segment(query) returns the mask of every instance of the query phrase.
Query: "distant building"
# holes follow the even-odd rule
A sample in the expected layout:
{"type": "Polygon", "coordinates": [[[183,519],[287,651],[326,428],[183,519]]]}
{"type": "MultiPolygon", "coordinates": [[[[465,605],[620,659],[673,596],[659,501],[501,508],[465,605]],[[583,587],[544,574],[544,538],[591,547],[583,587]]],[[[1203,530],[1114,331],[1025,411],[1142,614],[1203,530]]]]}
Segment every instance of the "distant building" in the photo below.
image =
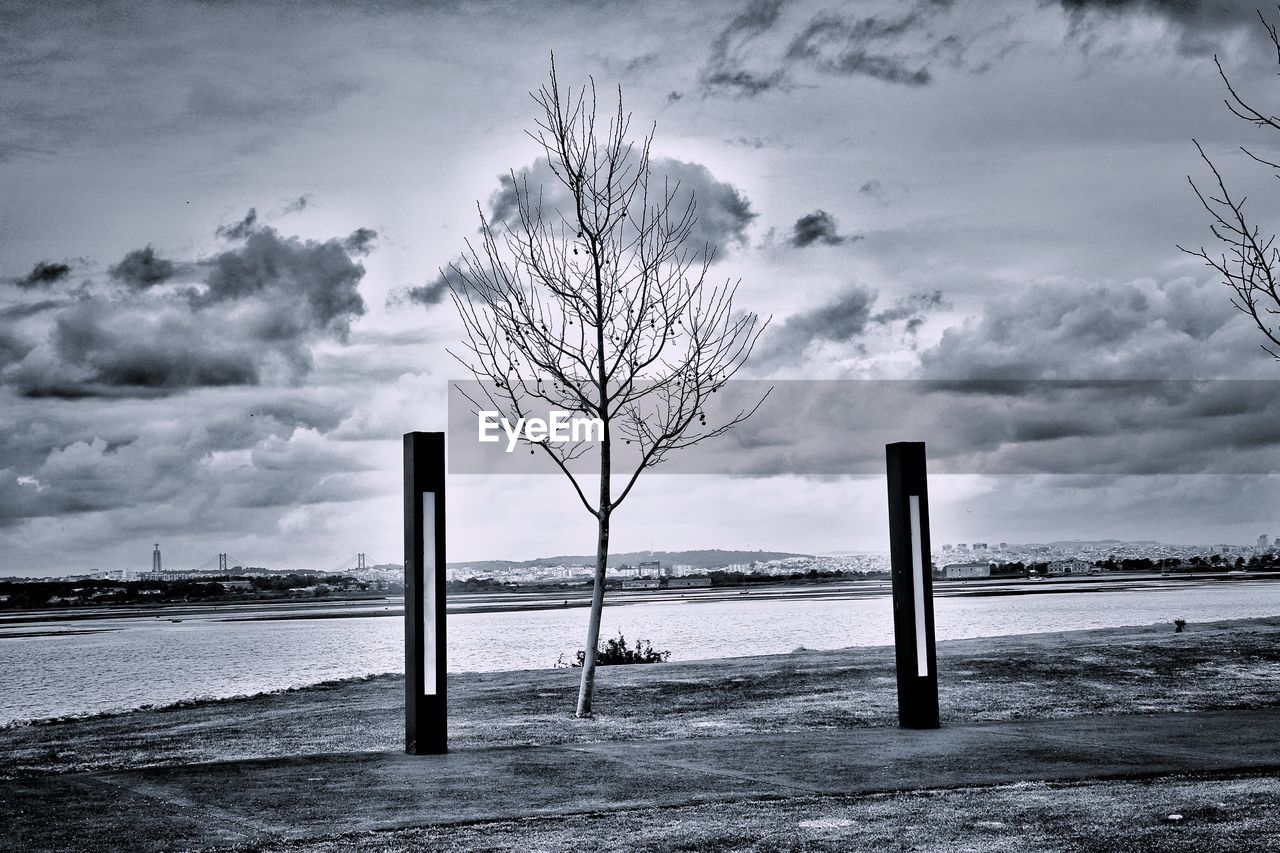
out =
{"type": "Polygon", "coordinates": [[[951,579],[984,578],[991,576],[991,565],[986,562],[970,562],[964,563],[949,564],[943,567],[946,578],[951,579]]]}
{"type": "Polygon", "coordinates": [[[638,573],[639,577],[652,577],[656,578],[662,576],[663,572],[661,561],[643,561],[638,564],[638,573]]]}
{"type": "Polygon", "coordinates": [[[622,589],[657,589],[660,585],[660,580],[656,578],[639,578],[635,579],[629,579],[622,582],[622,589]]]}
{"type": "Polygon", "coordinates": [[[139,575],[139,580],[158,581],[190,581],[200,577],[199,573],[193,571],[175,570],[163,570],[159,571],[145,572],[139,575]]]}
{"type": "Polygon", "coordinates": [[[1057,560],[1049,562],[1047,566],[1047,574],[1052,575],[1087,574],[1091,568],[1090,564],[1082,560],[1076,559],[1066,559],[1064,560],[1057,560]]]}
{"type": "Polygon", "coordinates": [[[669,588],[680,588],[711,587],[711,580],[707,577],[671,577],[666,579],[666,586],[669,588]]]}
{"type": "Polygon", "coordinates": [[[1257,548],[1265,548],[1269,546],[1269,538],[1267,534],[1260,534],[1257,540],[1257,548]]]}

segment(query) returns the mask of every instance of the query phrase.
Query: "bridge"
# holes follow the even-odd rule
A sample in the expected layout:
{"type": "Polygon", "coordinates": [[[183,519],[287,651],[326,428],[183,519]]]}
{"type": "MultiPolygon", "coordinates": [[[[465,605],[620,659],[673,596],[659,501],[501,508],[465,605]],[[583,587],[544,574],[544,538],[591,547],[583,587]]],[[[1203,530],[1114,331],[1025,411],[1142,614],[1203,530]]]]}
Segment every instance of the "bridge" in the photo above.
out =
{"type": "MultiPolygon", "coordinates": [[[[205,574],[229,574],[238,569],[248,569],[252,564],[223,551],[211,557],[192,569],[170,571],[176,575],[205,574]]],[[[365,552],[359,552],[327,570],[319,569],[301,569],[293,570],[300,573],[323,574],[341,574],[346,572],[363,570],[376,564],[365,552]]]]}

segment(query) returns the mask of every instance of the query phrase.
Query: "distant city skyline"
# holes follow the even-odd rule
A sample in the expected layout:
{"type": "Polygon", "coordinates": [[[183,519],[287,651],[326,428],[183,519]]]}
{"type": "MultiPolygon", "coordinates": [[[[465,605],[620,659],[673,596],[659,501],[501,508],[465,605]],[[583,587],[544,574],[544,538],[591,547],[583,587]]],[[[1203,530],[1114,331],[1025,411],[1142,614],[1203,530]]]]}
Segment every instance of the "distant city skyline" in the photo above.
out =
{"type": "MultiPolygon", "coordinates": [[[[1271,539],[1271,534],[1263,534],[1248,542],[1164,542],[1152,539],[1096,539],[1078,538],[1040,541],[991,543],[984,548],[976,548],[977,543],[940,543],[933,546],[934,558],[977,553],[999,555],[1003,552],[1012,555],[1032,549],[1048,547],[1057,552],[1069,550],[1068,546],[1099,546],[1112,544],[1126,555],[1140,555],[1144,549],[1175,549],[1212,551],[1226,547],[1235,551],[1280,550],[1280,546],[1262,542],[1264,538],[1271,539]]],[[[90,574],[127,572],[134,576],[147,573],[166,572],[179,574],[194,571],[210,573],[218,572],[216,555],[199,563],[158,568],[153,553],[150,568],[130,566],[104,566],[82,571],[60,570],[56,567],[33,567],[32,573],[14,572],[0,573],[0,577],[58,577],[90,574]]],[[[887,556],[887,549],[831,549],[827,550],[726,548],[718,546],[693,548],[667,548],[645,549],[632,552],[619,549],[617,553],[665,554],[692,551],[728,551],[782,553],[828,557],[875,555],[887,556]]],[[[342,573],[356,562],[354,554],[336,565],[260,565],[254,561],[227,560],[226,571],[233,572],[237,569],[264,569],[275,572],[294,571],[317,573],[342,573]]],[[[474,563],[502,562],[527,563],[565,557],[580,559],[584,565],[594,560],[591,555],[565,551],[534,556],[489,557],[449,560],[450,567],[474,563]]],[[[398,559],[380,560],[367,556],[361,568],[378,569],[402,564],[398,559]]]]}

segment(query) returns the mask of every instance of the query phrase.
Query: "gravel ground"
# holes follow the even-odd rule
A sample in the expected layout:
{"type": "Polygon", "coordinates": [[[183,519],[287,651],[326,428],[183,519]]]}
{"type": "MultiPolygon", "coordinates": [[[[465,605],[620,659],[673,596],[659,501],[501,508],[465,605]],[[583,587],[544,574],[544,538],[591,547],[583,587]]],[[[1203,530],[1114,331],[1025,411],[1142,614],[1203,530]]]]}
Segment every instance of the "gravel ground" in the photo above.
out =
{"type": "Polygon", "coordinates": [[[1198,779],[1175,777],[1148,781],[1055,785],[1038,783],[850,798],[809,798],[720,804],[486,823],[467,826],[363,833],[324,841],[242,848],[280,853],[303,850],[319,853],[398,853],[410,851],[848,851],[852,850],[1011,853],[1082,851],[1101,853],[1142,853],[1183,849],[1206,853],[1272,853],[1280,847],[1280,780],[1273,778],[1198,779]]]}

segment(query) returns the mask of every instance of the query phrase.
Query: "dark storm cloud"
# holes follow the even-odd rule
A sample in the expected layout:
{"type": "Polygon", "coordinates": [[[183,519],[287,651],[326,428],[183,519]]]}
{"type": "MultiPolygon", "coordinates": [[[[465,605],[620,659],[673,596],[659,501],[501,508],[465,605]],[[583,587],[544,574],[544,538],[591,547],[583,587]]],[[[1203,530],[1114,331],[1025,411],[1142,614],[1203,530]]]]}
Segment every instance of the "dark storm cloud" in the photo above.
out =
{"type": "Polygon", "coordinates": [[[71,267],[66,263],[46,261],[42,261],[37,263],[29,273],[19,278],[11,279],[12,283],[23,289],[30,289],[38,287],[44,287],[67,279],[71,273],[71,267]]]}
{"type": "Polygon", "coordinates": [[[1251,25],[1260,6],[1255,0],[1060,0],[1063,9],[1069,12],[1084,12],[1093,11],[1113,13],[1136,11],[1154,13],[1182,23],[1226,27],[1251,25]]]}
{"type": "Polygon", "coordinates": [[[834,217],[826,211],[819,209],[801,217],[795,222],[789,242],[793,247],[802,248],[815,244],[830,245],[840,245],[851,239],[860,239],[856,236],[850,238],[839,233],[834,217]]]}
{"type": "MultiPolygon", "coordinates": [[[[705,165],[668,158],[655,158],[651,162],[650,194],[661,193],[664,182],[676,192],[672,207],[676,217],[683,211],[691,195],[695,201],[697,220],[689,236],[689,245],[696,249],[706,245],[722,249],[735,244],[747,244],[747,228],[758,215],[751,207],[750,201],[733,185],[716,178],[705,165]]],[[[526,183],[536,204],[540,186],[544,222],[558,224],[561,213],[571,221],[575,215],[572,199],[568,191],[554,174],[545,158],[539,158],[530,166],[511,175],[499,176],[500,187],[489,199],[489,223],[517,224],[518,182],[522,188],[526,183]]]]}
{"type": "Polygon", "coordinates": [[[149,311],[123,310],[117,305],[95,299],[78,302],[58,316],[50,337],[52,360],[26,360],[7,376],[8,383],[23,397],[73,399],[120,396],[159,396],[194,387],[256,384],[259,378],[250,354],[216,338],[191,316],[173,311],[158,316],[149,311]]]}
{"type": "Polygon", "coordinates": [[[159,256],[151,246],[147,246],[142,249],[131,251],[118,263],[109,269],[110,276],[133,288],[144,289],[169,281],[178,271],[178,267],[174,262],[159,256]]]}
{"type": "Polygon", "coordinates": [[[239,244],[199,262],[179,262],[161,258],[150,246],[129,253],[109,271],[112,278],[129,286],[127,291],[110,297],[86,294],[75,301],[6,308],[16,322],[25,321],[23,338],[11,337],[0,382],[26,398],[154,397],[171,395],[191,389],[299,382],[311,370],[311,346],[321,339],[346,340],[352,322],[366,311],[358,287],[365,270],[354,258],[369,253],[376,232],[363,227],[347,237],[318,242],[280,235],[275,229],[258,223],[253,210],[243,221],[218,231],[239,244]],[[150,289],[179,275],[191,281],[175,294],[150,289]]]}
{"type": "Polygon", "coordinates": [[[1221,36],[1237,30],[1258,26],[1258,12],[1262,7],[1273,11],[1274,4],[1260,4],[1252,0],[1060,0],[1061,6],[1071,19],[1074,37],[1087,37],[1101,20],[1120,16],[1147,15],[1162,18],[1179,29],[1177,48],[1185,55],[1210,55],[1220,48],[1221,36]]]}
{"type": "MultiPolygon", "coordinates": [[[[363,448],[326,444],[324,436],[347,410],[347,401],[309,399],[296,392],[223,389],[216,405],[203,406],[198,417],[143,417],[114,411],[142,404],[81,402],[74,408],[8,410],[0,414],[0,526],[31,518],[120,510],[136,514],[140,506],[165,506],[164,518],[176,513],[180,523],[208,522],[241,508],[297,507],[311,503],[351,500],[367,495],[368,483],[353,482],[349,474],[369,468],[363,448]],[[229,453],[236,458],[233,468],[219,467],[218,458],[229,453]],[[76,417],[81,406],[94,407],[94,418],[76,417]]],[[[116,518],[113,525],[128,525],[128,519],[116,518]]],[[[159,523],[151,516],[145,525],[159,523]]]]}
{"type": "Polygon", "coordinates": [[[920,355],[925,376],[985,379],[1077,378],[1173,378],[1239,375],[1240,365],[1248,363],[1253,348],[1248,329],[1219,290],[1183,281],[1148,287],[1131,284],[1092,287],[1038,284],[1015,293],[988,299],[979,315],[945,331],[938,343],[920,355]]]}
{"type": "Polygon", "coordinates": [[[251,227],[241,246],[218,254],[201,265],[206,269],[205,290],[191,292],[191,303],[198,308],[244,300],[253,300],[244,318],[253,335],[263,340],[304,337],[314,332],[330,334],[340,339],[346,336],[352,321],[365,313],[365,305],[357,289],[365,268],[351,259],[353,250],[365,251],[374,232],[364,228],[344,240],[334,239],[322,242],[283,237],[270,227],[251,227]]]}

